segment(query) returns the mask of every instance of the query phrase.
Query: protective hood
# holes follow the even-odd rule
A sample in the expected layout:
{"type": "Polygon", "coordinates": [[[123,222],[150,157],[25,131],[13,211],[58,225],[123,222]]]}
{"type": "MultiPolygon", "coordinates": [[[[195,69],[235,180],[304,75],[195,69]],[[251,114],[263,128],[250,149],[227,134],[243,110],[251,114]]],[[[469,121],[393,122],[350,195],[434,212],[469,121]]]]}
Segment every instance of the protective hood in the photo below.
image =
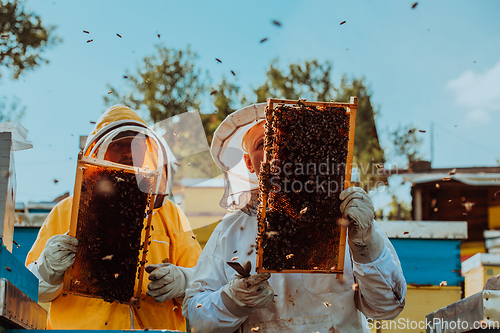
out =
{"type": "Polygon", "coordinates": [[[215,131],[210,150],[215,163],[224,171],[225,179],[225,192],[219,206],[226,209],[235,210],[245,207],[251,198],[251,191],[258,188],[258,178],[254,173],[250,173],[247,168],[243,158],[245,152],[242,145],[242,140],[247,131],[256,124],[265,118],[265,110],[268,103],[261,103],[248,106],[234,112],[225,119],[215,131]]]}
{"type": "Polygon", "coordinates": [[[132,137],[131,150],[134,167],[156,170],[161,174],[161,180],[156,194],[168,194],[169,185],[170,169],[167,153],[167,144],[151,130],[144,120],[143,120],[131,109],[122,105],[115,105],[106,110],[100,117],[91,133],[87,138],[86,145],[83,151],[85,156],[101,159],[105,159],[106,154],[111,144],[125,138],[132,137]],[[138,143],[142,144],[140,149],[133,148],[140,145],[138,143]]]}

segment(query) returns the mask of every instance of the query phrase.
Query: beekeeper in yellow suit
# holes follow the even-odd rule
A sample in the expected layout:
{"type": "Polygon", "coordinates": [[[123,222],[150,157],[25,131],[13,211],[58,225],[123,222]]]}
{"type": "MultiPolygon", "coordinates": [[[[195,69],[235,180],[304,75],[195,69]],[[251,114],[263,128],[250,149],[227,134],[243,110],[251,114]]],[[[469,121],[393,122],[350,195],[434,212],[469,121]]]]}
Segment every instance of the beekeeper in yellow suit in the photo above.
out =
{"type": "MultiPolygon", "coordinates": [[[[182,315],[180,305],[184,296],[184,291],[192,271],[189,267],[194,267],[202,250],[190,230],[186,231],[187,219],[180,209],[164,196],[158,196],[153,211],[151,235],[146,272],[150,273],[148,279],[143,280],[142,293],[140,307],[133,307],[116,302],[110,303],[100,299],[61,294],[64,273],[72,264],[78,249],[78,239],[65,234],[69,230],[72,204],[72,197],[66,198],[53,208],[40,230],[37,238],[26,259],[26,267],[39,278],[39,301],[52,303],[48,314],[48,329],[168,329],[185,331],[185,319],[182,315]]],[[[131,154],[133,137],[139,133],[154,135],[145,122],[131,109],[119,104],[108,109],[100,118],[87,140],[83,155],[103,158],[110,161],[127,165],[133,165],[131,154]],[[96,146],[104,146],[99,155],[95,155],[96,146]]],[[[166,150],[162,147],[162,158],[167,161],[166,150]]],[[[162,177],[164,189],[168,178],[162,177]]]]}

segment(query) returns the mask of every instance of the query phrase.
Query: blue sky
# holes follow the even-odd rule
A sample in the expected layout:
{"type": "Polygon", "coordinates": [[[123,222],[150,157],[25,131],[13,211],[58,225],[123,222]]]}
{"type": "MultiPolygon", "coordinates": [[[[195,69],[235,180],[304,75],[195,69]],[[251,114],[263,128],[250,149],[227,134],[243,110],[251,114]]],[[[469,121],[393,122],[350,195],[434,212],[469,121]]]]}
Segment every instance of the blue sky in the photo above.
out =
{"type": "MultiPolygon", "coordinates": [[[[16,153],[17,201],[50,201],[67,190],[72,193],[80,135],[87,135],[93,126],[89,121],[95,121],[105,109],[103,98],[108,92],[106,85],[110,84],[119,90],[125,87],[123,76],[128,71],[133,72],[145,56],[153,54],[155,44],[160,42],[168,47],[185,49],[188,45],[199,55],[198,66],[208,71],[214,84],[224,77],[238,84],[247,92],[263,82],[265,73],[272,59],[278,58],[283,67],[293,62],[316,59],[334,63],[333,78],[337,84],[344,73],[350,77],[364,77],[372,93],[372,101],[378,110],[377,127],[382,145],[388,146],[387,132],[399,125],[412,124],[427,133],[420,133],[424,141],[421,151],[425,158],[430,158],[430,123],[435,123],[433,167],[494,166],[500,158],[497,135],[500,119],[500,2],[463,0],[447,1],[419,1],[415,9],[410,8],[415,1],[228,1],[40,1],[27,0],[27,7],[41,16],[43,23],[57,25],[56,34],[63,39],[61,43],[43,54],[51,63],[23,75],[18,81],[10,81],[5,76],[0,84],[1,94],[9,97],[16,95],[26,107],[26,116],[20,121],[28,130],[35,148],[16,153]],[[272,20],[281,21],[281,28],[272,24],[272,20]],[[267,43],[258,43],[262,38],[268,38],[267,43]],[[217,64],[214,58],[220,58],[224,63],[217,64]]],[[[200,112],[211,112],[214,106],[205,102],[200,112]]]]}

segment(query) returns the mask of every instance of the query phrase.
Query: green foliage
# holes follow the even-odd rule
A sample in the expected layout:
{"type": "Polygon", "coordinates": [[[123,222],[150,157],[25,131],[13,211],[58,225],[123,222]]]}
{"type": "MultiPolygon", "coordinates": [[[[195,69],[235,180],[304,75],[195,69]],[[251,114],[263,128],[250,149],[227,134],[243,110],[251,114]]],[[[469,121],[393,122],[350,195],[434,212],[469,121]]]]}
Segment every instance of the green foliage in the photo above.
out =
{"type": "MultiPolygon", "coordinates": [[[[48,63],[48,60],[41,57],[41,53],[51,46],[61,42],[60,38],[53,34],[54,26],[43,26],[40,17],[34,13],[26,12],[22,1],[16,0],[10,1],[0,0],[0,82],[4,74],[10,72],[12,79],[18,79],[23,72],[34,69],[43,63],[48,63]]],[[[14,96],[10,99],[4,96],[0,96],[0,122],[4,122],[14,120],[18,120],[24,115],[25,107],[21,106],[18,98],[14,96]]]]}
{"type": "Polygon", "coordinates": [[[359,79],[354,79],[350,81],[344,76],[341,81],[339,91],[336,100],[340,102],[348,102],[351,96],[356,96],[358,104],[356,117],[354,157],[353,160],[355,164],[385,163],[384,152],[380,146],[375,122],[375,118],[378,112],[374,110],[371,101],[371,94],[365,84],[363,78],[359,79]]]}
{"type": "MultiPolygon", "coordinates": [[[[17,79],[22,72],[34,69],[42,63],[48,63],[48,60],[41,57],[41,53],[49,47],[54,45],[61,41],[58,36],[53,35],[54,26],[50,26],[44,27],[39,16],[33,13],[26,12],[22,1],[16,0],[10,1],[0,0],[0,64],[2,69],[7,68],[11,71],[13,79],[17,79]]],[[[4,74],[0,70],[0,77],[4,74]]]]}
{"type": "Polygon", "coordinates": [[[157,53],[145,58],[143,64],[137,68],[137,74],[128,74],[128,84],[131,88],[129,92],[121,94],[113,87],[108,85],[112,93],[104,97],[105,104],[109,106],[117,103],[121,103],[138,110],[142,107],[147,108],[151,120],[155,123],[192,109],[199,109],[201,101],[201,95],[205,90],[205,77],[200,69],[196,68],[195,63],[197,56],[189,47],[185,50],[168,49],[160,44],[157,46],[157,53]]]}
{"type": "Polygon", "coordinates": [[[396,195],[392,194],[392,199],[388,207],[390,209],[386,214],[383,209],[378,209],[375,215],[377,220],[395,220],[399,221],[404,220],[412,220],[411,212],[412,208],[410,204],[399,200],[396,195]]]}
{"type": "Polygon", "coordinates": [[[257,96],[256,101],[258,103],[267,101],[267,98],[276,98],[297,99],[301,98],[313,101],[330,101],[334,98],[335,89],[331,81],[331,77],[332,64],[328,61],[322,64],[316,60],[310,61],[305,61],[303,65],[299,64],[290,64],[286,74],[279,67],[278,60],[274,60],[270,66],[266,73],[266,81],[254,91],[257,96]]]}
{"type": "Polygon", "coordinates": [[[418,161],[423,159],[419,152],[419,149],[422,143],[422,139],[417,136],[417,130],[410,125],[401,126],[401,124],[398,128],[389,134],[393,148],[392,153],[394,157],[403,156],[407,158],[408,165],[413,162],[418,161]]]}
{"type": "Polygon", "coordinates": [[[208,142],[211,143],[213,136],[213,134],[222,121],[230,114],[237,109],[244,105],[246,101],[245,97],[240,95],[240,87],[232,83],[228,83],[226,79],[222,79],[221,83],[213,88],[211,91],[211,97],[216,110],[212,113],[200,114],[203,125],[208,142]]]}

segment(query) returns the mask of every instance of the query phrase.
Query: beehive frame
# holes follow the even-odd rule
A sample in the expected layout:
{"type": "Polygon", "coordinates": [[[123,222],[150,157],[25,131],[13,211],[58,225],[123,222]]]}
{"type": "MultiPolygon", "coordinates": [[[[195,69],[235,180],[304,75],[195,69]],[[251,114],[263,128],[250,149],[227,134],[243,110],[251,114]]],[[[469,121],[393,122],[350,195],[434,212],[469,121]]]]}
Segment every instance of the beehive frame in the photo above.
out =
{"type": "MultiPolygon", "coordinates": [[[[346,108],[346,111],[349,115],[349,129],[347,149],[346,167],[345,172],[344,189],[350,187],[351,183],[351,173],[353,156],[355,125],[357,106],[357,97],[350,97],[350,103],[320,102],[310,102],[303,100],[268,99],[266,118],[267,123],[271,121],[272,111],[277,104],[286,105],[299,105],[321,107],[339,107],[346,108]]],[[[338,259],[337,265],[328,270],[322,269],[305,270],[301,269],[296,269],[270,270],[263,267],[263,248],[261,244],[262,237],[258,237],[256,271],[259,273],[263,272],[278,273],[322,273],[337,274],[337,278],[342,279],[344,264],[347,228],[346,224],[341,224],[340,229],[340,240],[337,253],[338,259]]],[[[259,230],[264,230],[264,226],[266,214],[268,194],[264,189],[261,195],[261,201],[259,225],[259,230]]],[[[269,145],[265,147],[263,165],[271,158],[271,148],[269,145]]]]}
{"type": "MultiPolygon", "coordinates": [[[[139,305],[145,266],[150,234],[152,214],[151,213],[153,209],[156,196],[152,193],[158,181],[158,172],[146,169],[128,166],[94,158],[82,156],[82,151],[78,156],[77,170],[76,175],[74,193],[72,205],[71,220],[69,235],[75,237],[77,232],[78,222],[78,216],[80,211],[81,193],[85,167],[102,167],[108,170],[138,174],[146,177],[151,180],[149,187],[149,193],[145,193],[146,197],[146,204],[144,207],[144,213],[147,218],[143,225],[144,232],[142,232],[141,243],[137,260],[139,267],[138,278],[134,283],[134,287],[133,296],[128,300],[120,300],[114,299],[90,292],[83,292],[77,286],[80,282],[74,279],[76,262],[66,271],[64,278],[63,294],[71,294],[88,297],[105,299],[107,301],[115,301],[132,306],[138,307],[139,305]]],[[[136,272],[134,278],[138,277],[136,272]]]]}

